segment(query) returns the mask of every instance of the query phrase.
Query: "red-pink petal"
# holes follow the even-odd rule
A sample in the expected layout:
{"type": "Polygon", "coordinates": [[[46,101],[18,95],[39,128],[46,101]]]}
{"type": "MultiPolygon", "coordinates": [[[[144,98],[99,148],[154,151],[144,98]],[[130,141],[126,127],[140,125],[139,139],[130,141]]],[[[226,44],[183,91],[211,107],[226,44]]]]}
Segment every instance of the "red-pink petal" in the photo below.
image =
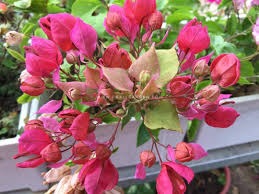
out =
{"type": "Polygon", "coordinates": [[[76,23],[71,32],[71,39],[74,45],[78,48],[80,52],[86,56],[91,58],[96,48],[97,42],[97,34],[94,28],[88,24],[84,23],[81,19],[77,18],[76,21],[76,23]]]}
{"type": "Polygon", "coordinates": [[[79,115],[74,119],[72,124],[70,128],[69,129],[71,132],[74,138],[79,141],[81,140],[85,140],[86,139],[88,130],[90,117],[89,113],[86,112],[79,115]]]}
{"type": "Polygon", "coordinates": [[[193,149],[194,155],[194,160],[198,160],[208,155],[208,153],[201,147],[202,146],[196,143],[189,143],[189,145],[191,145],[193,149]]]}
{"type": "Polygon", "coordinates": [[[62,104],[62,100],[52,100],[48,102],[42,106],[41,107],[37,112],[37,114],[48,113],[54,113],[59,109],[61,108],[62,104]]]}
{"type": "Polygon", "coordinates": [[[59,123],[56,119],[47,117],[41,117],[40,119],[43,123],[45,129],[56,132],[60,132],[59,129],[59,123]]]}
{"type": "Polygon", "coordinates": [[[169,159],[174,162],[175,162],[176,158],[175,160],[175,152],[174,148],[170,145],[168,146],[167,147],[167,153],[168,159],[169,159]]]}
{"type": "Polygon", "coordinates": [[[156,187],[158,194],[174,194],[173,191],[173,186],[171,182],[171,180],[168,174],[166,166],[162,165],[162,168],[157,178],[156,183],[156,187]]]}
{"type": "Polygon", "coordinates": [[[121,91],[132,91],[134,84],[130,79],[128,74],[126,70],[122,68],[110,68],[102,67],[102,70],[104,75],[108,80],[111,85],[115,88],[121,91]]]}
{"type": "Polygon", "coordinates": [[[173,162],[168,162],[164,163],[164,164],[172,168],[189,183],[191,182],[191,181],[194,177],[194,173],[192,169],[182,164],[173,162]]]}
{"type": "Polygon", "coordinates": [[[17,163],[16,166],[22,168],[34,168],[38,166],[39,166],[45,162],[45,160],[41,157],[37,157],[35,158],[34,158],[27,160],[23,162],[17,163]]]}
{"type": "Polygon", "coordinates": [[[142,180],[146,178],[146,174],[145,167],[142,163],[140,163],[136,165],[135,176],[134,174],[135,178],[136,179],[141,179],[142,180]]]}

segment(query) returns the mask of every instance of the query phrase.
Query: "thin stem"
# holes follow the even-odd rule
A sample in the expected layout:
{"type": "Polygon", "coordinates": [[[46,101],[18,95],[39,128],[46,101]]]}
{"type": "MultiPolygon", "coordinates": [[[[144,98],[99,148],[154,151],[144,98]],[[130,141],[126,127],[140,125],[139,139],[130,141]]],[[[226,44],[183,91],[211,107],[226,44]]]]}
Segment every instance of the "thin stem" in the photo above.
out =
{"type": "Polygon", "coordinates": [[[121,121],[121,119],[118,120],[120,121],[118,121],[114,131],[110,139],[109,140],[109,147],[111,147],[113,142],[114,142],[115,138],[116,135],[121,121]]]}
{"type": "Polygon", "coordinates": [[[62,69],[60,67],[60,71],[63,73],[68,77],[73,80],[74,80],[76,79],[62,69]]]}

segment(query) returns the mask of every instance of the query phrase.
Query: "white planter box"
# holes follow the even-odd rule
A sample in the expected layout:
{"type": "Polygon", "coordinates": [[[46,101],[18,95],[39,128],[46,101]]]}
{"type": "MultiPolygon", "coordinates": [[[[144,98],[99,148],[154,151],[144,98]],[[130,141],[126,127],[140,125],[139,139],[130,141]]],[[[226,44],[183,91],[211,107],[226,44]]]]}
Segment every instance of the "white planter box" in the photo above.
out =
{"type": "MultiPolygon", "coordinates": [[[[196,171],[202,171],[226,165],[237,164],[255,159],[259,159],[259,103],[259,95],[252,95],[232,99],[237,103],[232,106],[241,114],[234,125],[225,129],[213,128],[203,124],[198,134],[196,142],[202,145],[205,149],[209,151],[209,156],[200,161],[188,164],[196,171]]],[[[19,169],[15,167],[16,161],[11,158],[17,151],[17,138],[0,141],[0,151],[1,155],[0,164],[1,175],[0,179],[1,183],[0,188],[0,192],[28,188],[34,191],[38,191],[46,189],[42,184],[41,172],[46,170],[44,166],[40,168],[32,169],[19,169]]],[[[119,146],[119,150],[112,157],[113,163],[119,168],[120,178],[120,185],[125,186],[135,183],[134,176],[135,166],[139,161],[139,154],[141,150],[150,149],[151,142],[148,142],[136,149],[136,133],[139,123],[136,121],[131,121],[122,131],[118,131],[114,146],[119,146]]],[[[174,145],[183,140],[185,134],[164,130],[159,134],[160,143],[174,145]]],[[[95,131],[99,140],[106,140],[110,137],[106,134],[112,134],[115,125],[102,125],[95,131]]],[[[31,105],[24,105],[21,121],[28,115],[31,119],[35,118],[38,105],[38,101],[33,101],[31,105]]],[[[158,173],[160,168],[158,164],[152,168],[147,170],[147,180],[154,180],[158,173]]],[[[181,119],[183,129],[186,129],[186,120],[181,119]]],[[[160,149],[164,158],[166,149],[160,149]]]]}
{"type": "MultiPolygon", "coordinates": [[[[18,138],[20,137],[10,138],[11,139],[0,140],[0,173],[1,171],[0,180],[0,193],[3,192],[12,191],[16,190],[29,189],[32,191],[39,191],[46,190],[47,186],[42,184],[42,180],[41,173],[42,172],[46,171],[46,166],[41,166],[37,168],[27,169],[16,168],[16,163],[25,159],[23,158],[15,161],[12,157],[17,154],[18,148],[18,138]]],[[[20,119],[18,128],[21,128],[24,124],[24,119],[28,118],[32,119],[36,117],[35,113],[37,109],[39,104],[37,100],[33,100],[29,105],[28,103],[23,105],[21,111],[20,115],[20,119]]]]}

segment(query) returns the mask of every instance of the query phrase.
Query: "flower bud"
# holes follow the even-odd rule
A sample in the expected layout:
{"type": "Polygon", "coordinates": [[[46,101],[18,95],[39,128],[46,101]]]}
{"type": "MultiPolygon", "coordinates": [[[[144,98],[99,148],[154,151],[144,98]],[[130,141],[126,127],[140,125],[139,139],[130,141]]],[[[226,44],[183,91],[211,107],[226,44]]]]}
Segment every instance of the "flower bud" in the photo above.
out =
{"type": "Polygon", "coordinates": [[[156,11],[150,15],[148,19],[148,24],[151,30],[153,31],[161,28],[163,21],[163,15],[160,13],[162,12],[156,11]]]}
{"type": "Polygon", "coordinates": [[[52,143],[50,144],[43,149],[40,153],[42,157],[45,161],[50,162],[58,162],[62,157],[60,150],[57,144],[58,143],[52,143]]]}
{"type": "Polygon", "coordinates": [[[116,115],[121,116],[121,117],[125,115],[125,110],[124,110],[121,108],[116,111],[116,115]]]}
{"type": "Polygon", "coordinates": [[[144,86],[150,81],[151,77],[150,71],[145,70],[141,71],[141,72],[139,76],[139,79],[142,85],[144,85],[144,86]]]}
{"type": "Polygon", "coordinates": [[[206,76],[207,75],[210,73],[210,69],[207,63],[206,64],[206,60],[201,60],[197,61],[193,67],[193,73],[197,78],[206,76]]]}
{"type": "Polygon", "coordinates": [[[23,39],[24,35],[24,34],[14,31],[10,31],[8,32],[7,32],[5,36],[6,42],[8,46],[19,46],[21,43],[23,39]]]}
{"type": "Polygon", "coordinates": [[[1,14],[5,14],[8,10],[8,8],[6,4],[1,2],[0,3],[0,12],[1,14]]]}
{"type": "Polygon", "coordinates": [[[129,68],[131,64],[131,60],[129,55],[127,51],[125,49],[121,48],[120,47],[118,43],[112,43],[112,44],[108,46],[104,53],[102,58],[103,62],[103,66],[107,67],[116,68],[122,68],[127,69],[129,68]]]}
{"type": "Polygon", "coordinates": [[[33,119],[35,120],[31,120],[27,122],[24,128],[24,130],[28,130],[39,129],[44,129],[44,126],[42,121],[37,119],[33,119]]]}
{"type": "Polygon", "coordinates": [[[118,29],[121,25],[121,20],[119,14],[114,12],[109,12],[107,15],[106,21],[106,25],[110,28],[116,30],[114,29],[118,29]]]}
{"type": "Polygon", "coordinates": [[[112,153],[110,149],[106,146],[102,144],[99,144],[96,148],[96,158],[100,159],[101,160],[106,160],[110,157],[112,153]]]}
{"type": "Polygon", "coordinates": [[[89,147],[87,146],[83,143],[79,141],[79,142],[76,143],[73,147],[72,151],[74,156],[77,157],[84,157],[86,158],[91,156],[92,154],[92,153],[89,147]]]}
{"type": "Polygon", "coordinates": [[[201,90],[201,94],[203,98],[204,97],[207,100],[211,102],[213,102],[217,100],[220,94],[220,89],[218,85],[210,85],[201,90]]]}
{"type": "Polygon", "coordinates": [[[27,77],[26,80],[24,80],[21,84],[20,89],[25,93],[31,96],[37,96],[43,93],[45,89],[45,85],[44,82],[41,77],[35,76],[30,76],[32,77],[27,77]]]}
{"type": "Polygon", "coordinates": [[[79,61],[79,55],[73,50],[69,51],[68,51],[66,55],[66,61],[70,64],[77,64],[79,61]]]}
{"type": "Polygon", "coordinates": [[[240,76],[240,62],[238,58],[233,54],[222,54],[220,55],[214,59],[210,67],[211,74],[211,78],[214,84],[217,84],[222,87],[228,87],[234,85],[238,80],[240,76]]]}
{"type": "Polygon", "coordinates": [[[202,23],[197,21],[197,19],[195,18],[186,24],[181,30],[177,39],[177,41],[179,48],[183,51],[189,51],[193,53],[194,54],[196,54],[208,48],[210,44],[210,40],[209,35],[207,29],[207,27],[202,27],[202,23]]]}
{"type": "Polygon", "coordinates": [[[140,154],[140,160],[143,165],[149,168],[152,167],[155,163],[156,162],[156,158],[155,154],[151,151],[149,150],[145,150],[147,151],[142,151],[140,154]]]}
{"type": "Polygon", "coordinates": [[[183,142],[181,142],[176,145],[175,154],[176,159],[181,162],[186,162],[191,161],[194,157],[194,153],[193,149],[190,144],[183,142]]]}
{"type": "Polygon", "coordinates": [[[21,83],[25,81],[27,78],[32,76],[26,69],[22,71],[19,78],[21,83]]]}
{"type": "Polygon", "coordinates": [[[82,113],[78,110],[74,109],[66,109],[61,111],[60,111],[58,115],[59,118],[74,118],[80,114],[82,113]]]}

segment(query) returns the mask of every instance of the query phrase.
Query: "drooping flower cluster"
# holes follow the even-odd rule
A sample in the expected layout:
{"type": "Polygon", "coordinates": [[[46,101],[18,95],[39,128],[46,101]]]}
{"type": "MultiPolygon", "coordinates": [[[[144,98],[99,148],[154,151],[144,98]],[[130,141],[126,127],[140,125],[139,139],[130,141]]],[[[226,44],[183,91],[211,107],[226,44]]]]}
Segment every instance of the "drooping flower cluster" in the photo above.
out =
{"type": "Polygon", "coordinates": [[[149,133],[154,146],[140,154],[140,162],[137,166],[135,176],[141,179],[145,178],[145,167],[152,167],[156,162],[156,154],[162,167],[157,179],[157,193],[184,193],[186,189],[184,179],[189,183],[194,177],[193,170],[181,163],[202,158],[208,154],[199,144],[180,142],[175,146],[158,144],[158,140],[152,135],[152,130],[165,129],[181,131],[178,113],[189,119],[204,119],[208,125],[215,127],[227,127],[233,124],[239,114],[233,108],[224,106],[228,103],[222,100],[231,96],[221,94],[220,89],[234,85],[239,80],[240,68],[240,62],[234,54],[221,54],[210,63],[212,54],[196,59],[197,54],[208,48],[210,44],[207,28],[195,19],[187,23],[180,32],[175,45],[168,49],[156,49],[157,43],[152,42],[153,31],[160,29],[163,21],[163,16],[156,8],[155,0],[150,1],[138,0],[126,0],[123,7],[111,4],[104,22],[104,26],[106,30],[116,41],[103,48],[97,41],[98,37],[94,28],[80,19],[66,13],[58,14],[50,14],[40,19],[39,24],[49,39],[32,37],[30,46],[25,47],[26,53],[26,70],[21,76],[21,90],[28,95],[37,96],[43,93],[46,88],[63,93],[56,98],[49,101],[38,110],[37,114],[42,114],[38,119],[27,122],[19,141],[18,153],[15,158],[29,155],[34,157],[17,164],[18,168],[36,167],[46,162],[53,168],[59,168],[63,165],[79,165],[78,171],[72,176],[67,175],[52,180],[60,181],[58,188],[65,184],[67,189],[85,191],[90,194],[101,194],[105,191],[113,189],[117,184],[119,175],[110,158],[113,153],[114,140],[121,122],[123,127],[135,114],[140,113],[142,120],[141,127],[149,133]],[[112,134],[107,134],[108,140],[104,142],[98,141],[94,134],[99,124],[104,123],[107,115],[112,116],[118,122],[112,134]],[[167,161],[162,161],[157,146],[159,145],[167,149],[167,161]],[[200,90],[197,85],[204,80],[211,80],[210,84],[200,90]],[[69,153],[69,158],[63,158],[63,152],[69,153]],[[128,45],[121,46],[126,41],[128,45]]]}

